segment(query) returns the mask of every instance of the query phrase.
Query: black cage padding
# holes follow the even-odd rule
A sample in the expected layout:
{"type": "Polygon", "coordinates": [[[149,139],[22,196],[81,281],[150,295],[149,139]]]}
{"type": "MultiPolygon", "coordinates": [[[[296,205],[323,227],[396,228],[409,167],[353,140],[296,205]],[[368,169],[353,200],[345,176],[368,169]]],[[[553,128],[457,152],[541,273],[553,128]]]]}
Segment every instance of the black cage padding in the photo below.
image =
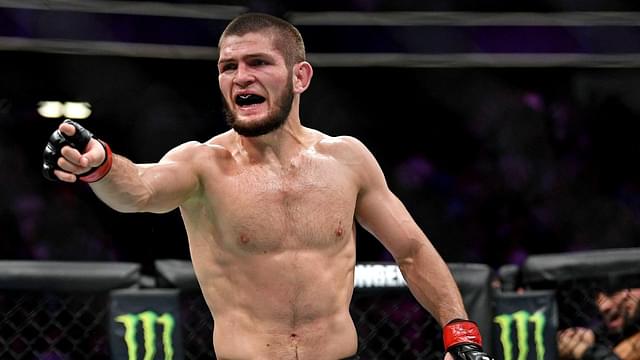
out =
{"type": "Polygon", "coordinates": [[[557,254],[532,255],[527,258],[522,268],[522,277],[523,285],[534,288],[552,287],[556,284],[569,281],[598,279],[604,285],[615,288],[623,284],[630,287],[640,286],[640,248],[622,248],[620,249],[596,250],[557,254]]]}
{"type": "Polygon", "coordinates": [[[194,290],[200,290],[191,261],[171,259],[155,260],[155,266],[157,273],[157,285],[160,287],[172,287],[187,291],[194,290]]]}
{"type": "Polygon", "coordinates": [[[136,263],[94,262],[32,261],[0,261],[0,289],[32,289],[52,291],[99,292],[128,287],[137,285],[140,279],[140,265],[136,263]]]}

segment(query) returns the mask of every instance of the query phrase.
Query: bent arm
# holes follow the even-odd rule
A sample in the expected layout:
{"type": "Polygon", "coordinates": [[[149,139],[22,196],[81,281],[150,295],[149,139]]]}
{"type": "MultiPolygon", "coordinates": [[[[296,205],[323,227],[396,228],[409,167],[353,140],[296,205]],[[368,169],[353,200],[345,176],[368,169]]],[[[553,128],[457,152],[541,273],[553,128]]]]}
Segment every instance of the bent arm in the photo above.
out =
{"type": "Polygon", "coordinates": [[[167,153],[158,163],[150,164],[136,164],[122,156],[114,154],[112,169],[104,178],[90,185],[95,194],[104,202],[115,210],[123,212],[148,212],[161,213],[173,210],[199,190],[199,178],[194,167],[193,154],[197,145],[193,142],[184,144],[167,153]]]}
{"type": "Polygon", "coordinates": [[[427,309],[442,326],[455,318],[467,319],[467,314],[457,285],[448,267],[427,237],[419,227],[401,202],[389,189],[377,161],[363,145],[355,142],[356,151],[360,152],[360,159],[355,167],[361,180],[361,186],[356,207],[356,218],[361,225],[378,239],[390,252],[399,266],[411,291],[421,305],[427,309]]]}

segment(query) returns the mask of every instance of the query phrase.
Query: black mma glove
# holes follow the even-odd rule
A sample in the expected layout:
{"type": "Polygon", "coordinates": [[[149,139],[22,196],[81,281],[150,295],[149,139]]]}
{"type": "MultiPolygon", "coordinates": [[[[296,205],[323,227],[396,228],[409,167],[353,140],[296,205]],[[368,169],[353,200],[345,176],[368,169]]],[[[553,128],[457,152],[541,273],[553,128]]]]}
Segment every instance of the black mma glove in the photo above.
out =
{"type": "MultiPolygon", "coordinates": [[[[66,135],[57,129],[51,135],[43,153],[43,161],[42,172],[45,178],[52,181],[58,180],[54,173],[54,169],[63,170],[56,164],[61,155],[61,149],[65,146],[70,146],[78,150],[82,153],[86,148],[93,135],[92,133],[77,123],[68,119],[63,121],[75,127],[75,132],[73,136],[66,135]]],[[[78,179],[88,183],[97,181],[104,177],[110,170],[112,163],[112,153],[109,147],[105,142],[98,140],[105,149],[105,160],[98,166],[93,168],[85,173],[78,175],[78,179]]]]}
{"type": "Polygon", "coordinates": [[[455,319],[446,324],[443,329],[444,349],[451,354],[455,360],[494,360],[494,358],[485,353],[482,348],[482,339],[476,323],[469,320],[455,319]]]}

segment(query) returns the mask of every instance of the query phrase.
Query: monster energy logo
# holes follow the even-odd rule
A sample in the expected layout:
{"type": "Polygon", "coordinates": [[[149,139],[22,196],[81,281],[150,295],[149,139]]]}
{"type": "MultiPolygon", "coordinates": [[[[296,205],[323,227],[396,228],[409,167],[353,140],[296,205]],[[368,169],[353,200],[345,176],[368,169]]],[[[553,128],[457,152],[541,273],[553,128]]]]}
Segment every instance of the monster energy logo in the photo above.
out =
{"type": "Polygon", "coordinates": [[[494,321],[500,328],[500,341],[503,347],[504,360],[513,360],[512,325],[515,325],[518,354],[517,360],[526,360],[529,353],[529,325],[533,324],[535,349],[538,360],[543,360],[545,355],[544,335],[543,331],[546,323],[546,318],[542,311],[537,311],[532,314],[526,311],[518,311],[511,314],[502,314],[495,317],[494,321]]]}
{"type": "Polygon", "coordinates": [[[138,341],[137,337],[138,329],[140,323],[143,331],[144,347],[144,355],[143,360],[149,360],[153,359],[157,351],[156,346],[156,325],[162,326],[161,338],[164,351],[164,359],[167,360],[173,359],[174,351],[173,347],[172,336],[175,325],[174,317],[170,313],[165,313],[160,316],[151,310],[136,314],[124,314],[116,317],[115,321],[123,324],[125,329],[124,338],[127,347],[129,360],[138,360],[138,341]]]}

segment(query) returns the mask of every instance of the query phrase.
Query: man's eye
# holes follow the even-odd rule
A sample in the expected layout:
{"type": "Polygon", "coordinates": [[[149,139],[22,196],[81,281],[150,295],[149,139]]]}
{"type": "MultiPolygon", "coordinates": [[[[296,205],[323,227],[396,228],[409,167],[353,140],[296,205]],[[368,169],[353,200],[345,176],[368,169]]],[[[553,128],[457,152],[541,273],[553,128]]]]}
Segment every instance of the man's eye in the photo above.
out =
{"type": "Polygon", "coordinates": [[[234,65],[236,64],[226,64],[222,66],[220,71],[223,72],[225,72],[230,70],[234,70],[236,66],[234,65]]]}

